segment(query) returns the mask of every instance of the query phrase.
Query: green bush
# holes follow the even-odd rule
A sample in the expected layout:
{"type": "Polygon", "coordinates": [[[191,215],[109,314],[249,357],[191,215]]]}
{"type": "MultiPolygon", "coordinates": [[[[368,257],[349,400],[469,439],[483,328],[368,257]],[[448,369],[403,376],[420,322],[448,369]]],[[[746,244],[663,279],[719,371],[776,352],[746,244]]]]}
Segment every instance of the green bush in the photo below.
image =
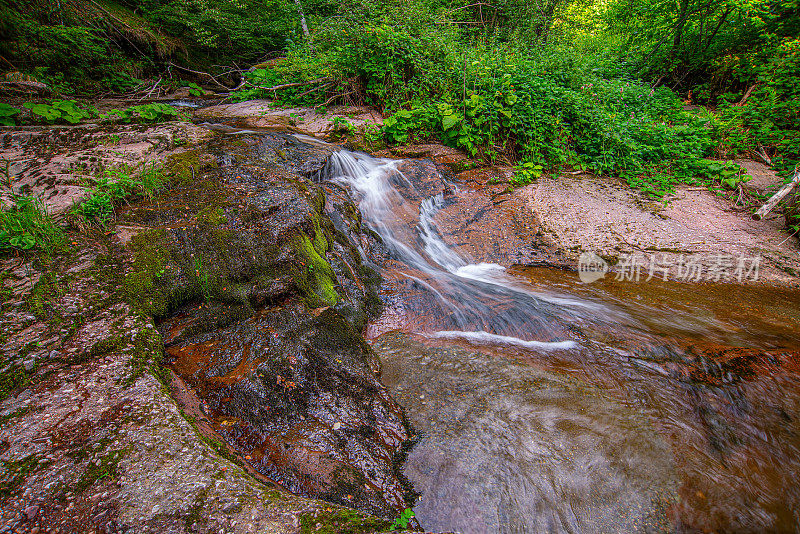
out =
{"type": "Polygon", "coordinates": [[[18,195],[13,197],[13,204],[7,209],[0,210],[0,250],[20,250],[24,251],[39,249],[50,252],[63,243],[64,235],[62,230],[47,213],[45,207],[40,200],[34,197],[18,195]]]}
{"type": "Polygon", "coordinates": [[[104,177],[94,179],[94,186],[90,192],[89,197],[71,209],[70,213],[78,218],[82,223],[87,225],[96,224],[102,227],[107,227],[115,218],[115,206],[122,202],[138,196],[152,197],[153,193],[163,185],[163,175],[160,168],[152,164],[145,166],[137,179],[130,176],[130,169],[106,170],[104,177]]]}
{"type": "Polygon", "coordinates": [[[89,109],[85,109],[79,106],[75,100],[53,100],[50,104],[42,103],[34,103],[26,102],[22,106],[30,110],[33,118],[39,121],[48,123],[65,122],[72,124],[76,124],[87,118],[93,117],[97,113],[93,108],[89,109]]]}
{"type": "Polygon", "coordinates": [[[162,122],[176,119],[180,117],[179,111],[175,108],[167,104],[159,103],[152,103],[136,106],[132,106],[123,110],[113,109],[106,113],[100,116],[101,120],[112,122],[130,123],[134,122],[153,123],[162,122]]]}
{"type": "Polygon", "coordinates": [[[14,116],[20,113],[21,110],[18,109],[5,103],[0,103],[0,126],[14,126],[16,123],[14,116]]]}
{"type": "Polygon", "coordinates": [[[598,173],[617,174],[659,197],[670,188],[645,186],[655,165],[668,169],[675,162],[700,159],[709,155],[714,143],[702,120],[682,110],[682,104],[675,94],[665,88],[653,90],[648,86],[626,78],[606,79],[565,57],[557,68],[553,68],[554,58],[549,55],[520,57],[509,54],[505,64],[498,64],[496,54],[483,61],[494,63],[489,76],[474,77],[467,99],[457,99],[450,93],[438,101],[411,105],[409,109],[401,109],[384,121],[384,132],[389,142],[404,143],[411,139],[412,134],[420,136],[434,135],[447,144],[493,160],[503,158],[511,163],[523,162],[523,169],[534,169],[536,165],[557,170],[566,166],[590,169],[598,173]]]}
{"type": "Polygon", "coordinates": [[[714,127],[717,141],[723,146],[723,150],[733,155],[757,150],[761,147],[771,147],[775,153],[773,160],[774,166],[784,176],[791,174],[800,160],[800,38],[784,39],[768,63],[758,69],[757,85],[744,106],[739,106],[729,102],[721,105],[721,119],[715,122],[714,127]]]}

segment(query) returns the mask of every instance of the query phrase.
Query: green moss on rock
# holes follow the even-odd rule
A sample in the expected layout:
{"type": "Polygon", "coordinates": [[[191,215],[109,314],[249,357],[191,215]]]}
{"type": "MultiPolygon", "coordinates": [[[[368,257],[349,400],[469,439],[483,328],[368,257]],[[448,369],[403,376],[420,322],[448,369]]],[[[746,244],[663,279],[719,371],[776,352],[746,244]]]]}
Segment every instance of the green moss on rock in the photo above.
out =
{"type": "Polygon", "coordinates": [[[210,168],[217,168],[218,166],[215,158],[211,157],[204,157],[202,150],[191,150],[172,155],[165,160],[164,167],[165,172],[175,184],[190,184],[196,177],[198,172],[210,168]]]}
{"type": "Polygon", "coordinates": [[[165,315],[169,309],[170,304],[175,298],[175,294],[179,287],[177,279],[177,270],[171,262],[170,245],[165,229],[153,229],[139,233],[131,239],[129,246],[133,255],[133,260],[130,271],[125,275],[122,283],[126,301],[137,311],[145,315],[157,317],[165,315]]]}
{"type": "Polygon", "coordinates": [[[22,367],[13,366],[8,369],[0,373],[0,400],[3,400],[9,396],[17,389],[28,383],[29,379],[29,376],[22,367]]]}
{"type": "Polygon", "coordinates": [[[99,464],[92,463],[90,462],[87,469],[75,486],[76,491],[83,492],[101,479],[108,478],[112,479],[116,477],[118,464],[122,459],[130,450],[131,446],[127,448],[109,451],[106,455],[101,458],[99,464]]]}
{"type": "Polygon", "coordinates": [[[300,516],[300,534],[353,534],[377,532],[384,532],[388,531],[392,523],[386,520],[366,516],[354,510],[337,508],[329,510],[305,513],[300,516]]]}
{"type": "Polygon", "coordinates": [[[144,374],[144,371],[149,368],[153,375],[161,379],[164,371],[161,365],[163,358],[163,340],[160,334],[155,328],[150,327],[146,327],[138,330],[134,339],[133,352],[130,361],[130,373],[124,383],[131,384],[144,374]]]}
{"type": "Polygon", "coordinates": [[[223,209],[219,206],[215,207],[211,206],[200,210],[197,214],[197,220],[201,225],[217,227],[227,222],[227,218],[223,209]]]}
{"type": "Polygon", "coordinates": [[[335,286],[336,276],[330,265],[318,251],[308,236],[301,232],[293,238],[292,245],[297,255],[300,265],[295,269],[294,280],[296,285],[302,293],[308,305],[312,307],[335,305],[339,298],[335,286]]]}
{"type": "Polygon", "coordinates": [[[63,295],[63,290],[59,285],[58,274],[52,270],[48,270],[41,276],[39,280],[34,286],[26,301],[28,309],[32,313],[39,319],[44,319],[48,317],[53,308],[52,303],[63,295]]]}
{"type": "Polygon", "coordinates": [[[19,485],[31,474],[43,466],[46,462],[40,463],[40,458],[34,455],[30,455],[20,460],[0,460],[0,464],[2,464],[3,471],[0,475],[0,498],[4,498],[10,496],[19,485]]]}

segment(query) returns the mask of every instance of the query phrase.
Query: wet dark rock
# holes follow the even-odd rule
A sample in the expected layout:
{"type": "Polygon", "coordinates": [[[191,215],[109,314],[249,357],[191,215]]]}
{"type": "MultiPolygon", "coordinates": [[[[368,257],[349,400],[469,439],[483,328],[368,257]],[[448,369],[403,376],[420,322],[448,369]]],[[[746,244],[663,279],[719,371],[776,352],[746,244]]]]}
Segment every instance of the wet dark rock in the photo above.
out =
{"type": "MultiPolygon", "coordinates": [[[[180,347],[207,333],[225,332],[287,302],[309,325],[325,320],[325,307],[347,318],[359,339],[363,296],[371,284],[359,279],[358,255],[322,213],[323,195],[290,165],[305,149],[288,144],[281,156],[258,156],[263,145],[258,137],[234,137],[205,144],[214,134],[189,124],[85,128],[51,128],[3,134],[13,152],[6,157],[26,164],[12,171],[13,186],[48,197],[53,188],[49,176],[36,177],[45,166],[55,171],[74,162],[76,149],[111,155],[124,148],[126,163],[135,164],[134,152],[163,163],[170,185],[152,198],[119,208],[115,232],[89,231],[72,234],[70,248],[49,261],[37,255],[1,257],[0,370],[0,528],[26,532],[295,532],[312,516],[327,529],[337,513],[345,514],[360,531],[385,530],[389,523],[337,505],[297,496],[256,481],[259,474],[219,431],[234,418],[221,415],[162,363],[163,342],[180,347]],[[122,138],[119,145],[92,145],[113,134],[122,138]],[[153,325],[166,320],[172,327],[162,337],[153,325]],[[148,150],[150,138],[158,142],[159,150],[148,150]]],[[[57,195],[48,210],[71,205],[71,195],[57,195]]],[[[361,369],[373,369],[372,353],[362,353],[361,369]]],[[[313,443],[298,439],[298,449],[316,450],[313,443]]],[[[316,400],[308,401],[336,404],[335,395],[316,400]]],[[[327,151],[309,148],[321,161],[327,151]]],[[[72,180],[72,174],[62,173],[58,180],[72,180]]]]}
{"type": "Polygon", "coordinates": [[[406,506],[403,483],[395,468],[395,455],[408,437],[401,410],[375,377],[381,365],[361,335],[368,319],[380,309],[375,290],[381,279],[363,261],[359,215],[352,202],[340,192],[328,203],[325,191],[305,176],[318,174],[330,153],[328,148],[303,144],[290,135],[245,136],[211,145],[217,164],[201,164],[200,155],[187,155],[173,186],[149,204],[132,207],[123,214],[126,223],[147,228],[129,241],[136,260],[126,279],[129,290],[141,295],[141,307],[159,318],[170,366],[197,395],[200,417],[208,416],[207,426],[223,438],[229,448],[257,472],[300,495],[316,497],[393,519],[406,506]]]}

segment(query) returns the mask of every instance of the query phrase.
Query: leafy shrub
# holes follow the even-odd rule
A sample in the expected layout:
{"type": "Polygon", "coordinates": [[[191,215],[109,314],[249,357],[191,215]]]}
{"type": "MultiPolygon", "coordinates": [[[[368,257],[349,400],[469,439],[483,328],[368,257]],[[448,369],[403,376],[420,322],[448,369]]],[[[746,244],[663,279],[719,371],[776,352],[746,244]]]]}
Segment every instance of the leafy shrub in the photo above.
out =
{"type": "Polygon", "coordinates": [[[99,117],[104,121],[128,123],[135,122],[154,123],[173,120],[181,116],[179,111],[175,108],[167,104],[159,103],[152,103],[136,106],[132,106],[123,110],[113,109],[99,117]]]}
{"type": "Polygon", "coordinates": [[[106,170],[105,176],[94,180],[94,187],[91,191],[89,197],[79,204],[73,207],[70,212],[85,224],[96,224],[104,228],[113,221],[115,214],[115,205],[139,195],[152,198],[153,193],[163,185],[163,175],[160,168],[152,164],[145,167],[138,178],[130,177],[130,169],[106,170]]]}
{"type": "Polygon", "coordinates": [[[231,100],[235,102],[239,102],[248,100],[276,96],[264,89],[283,83],[283,78],[278,72],[273,69],[265,68],[258,68],[244,74],[246,85],[238,91],[234,92],[231,96],[231,100]]]}
{"type": "Polygon", "coordinates": [[[733,154],[758,150],[760,146],[773,148],[775,155],[773,161],[775,168],[784,176],[788,176],[800,161],[800,38],[783,40],[768,63],[761,68],[758,77],[758,84],[744,106],[726,103],[721,106],[722,118],[714,123],[715,137],[725,150],[733,154]]]}
{"type": "Polygon", "coordinates": [[[708,155],[714,143],[702,120],[683,111],[681,103],[673,93],[665,88],[653,91],[646,85],[625,79],[607,80],[569,66],[559,70],[550,70],[550,58],[529,57],[510,61],[499,72],[475,85],[465,99],[418,104],[398,111],[384,122],[384,133],[389,141],[399,143],[407,142],[413,133],[420,136],[435,135],[448,145],[464,149],[474,155],[481,153],[490,159],[503,158],[512,163],[520,161],[524,163],[517,172],[518,181],[526,182],[535,166],[557,169],[567,166],[591,169],[596,172],[632,177],[649,173],[652,166],[685,160],[695,160],[708,155]]]}
{"type": "Polygon", "coordinates": [[[60,228],[47,213],[45,207],[39,199],[31,196],[13,196],[13,206],[7,209],[0,210],[0,250],[16,249],[25,251],[39,248],[49,252],[62,243],[64,238],[63,232],[60,228]]]}
{"type": "Polygon", "coordinates": [[[543,174],[543,166],[530,162],[525,162],[515,168],[515,172],[510,181],[514,186],[521,186],[533,182],[543,174]]]}
{"type": "Polygon", "coordinates": [[[332,132],[334,136],[339,137],[346,137],[354,134],[357,130],[356,126],[345,118],[338,116],[331,119],[327,119],[332,123],[332,132]]]}
{"type": "Polygon", "coordinates": [[[193,82],[192,82],[185,85],[189,90],[190,95],[195,96],[201,96],[205,94],[205,91],[197,84],[193,82]]]}
{"type": "Polygon", "coordinates": [[[395,521],[390,528],[391,531],[399,530],[403,530],[407,529],[411,521],[415,516],[415,512],[409,508],[405,508],[401,514],[395,521]]]}
{"type": "Polygon", "coordinates": [[[79,107],[75,100],[54,100],[50,104],[25,102],[23,106],[31,111],[32,115],[40,120],[48,123],[63,122],[67,122],[71,124],[78,124],[81,120],[92,117],[97,112],[93,109],[86,109],[79,107]]]}
{"type": "Polygon", "coordinates": [[[15,121],[14,116],[20,113],[20,110],[14,107],[4,103],[0,103],[0,126],[15,126],[15,121]]]}

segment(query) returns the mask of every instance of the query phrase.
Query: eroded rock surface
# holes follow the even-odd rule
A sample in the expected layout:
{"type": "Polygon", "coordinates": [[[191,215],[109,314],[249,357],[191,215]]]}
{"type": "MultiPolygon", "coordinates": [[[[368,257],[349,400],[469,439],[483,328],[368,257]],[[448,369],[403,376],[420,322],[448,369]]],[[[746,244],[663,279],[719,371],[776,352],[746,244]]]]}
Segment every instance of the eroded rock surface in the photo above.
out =
{"type": "MultiPolygon", "coordinates": [[[[21,531],[194,532],[309,532],[321,527],[372,531],[386,529],[389,523],[331,504],[295,496],[281,488],[392,518],[405,507],[404,488],[395,468],[395,456],[408,435],[400,410],[377,379],[378,361],[360,336],[367,318],[378,309],[375,273],[363,264],[357,249],[325,216],[325,193],[305,177],[322,167],[329,149],[304,145],[291,136],[227,136],[205,132],[187,143],[146,153],[163,163],[170,184],[150,200],[141,200],[119,209],[115,230],[71,234],[67,249],[55,257],[3,259],[1,332],[3,345],[0,447],[2,527],[21,531]]],[[[13,187],[32,193],[49,186],[36,173],[72,147],[58,145],[45,160],[14,175],[13,187]]],[[[356,209],[342,197],[342,221],[357,235],[359,223],[356,209]]],[[[20,157],[39,157],[34,143],[13,141],[6,147],[20,157]]],[[[68,140],[77,132],[70,128],[46,134],[68,140]]]]}
{"type": "MultiPolygon", "coordinates": [[[[324,193],[299,173],[313,174],[315,160],[320,167],[330,153],[298,142],[290,136],[268,135],[241,138],[234,150],[223,145],[217,150],[218,167],[205,170],[202,178],[162,196],[155,206],[141,205],[122,216],[125,221],[159,220],[165,213],[176,217],[150,239],[161,241],[154,253],[168,252],[161,267],[166,273],[153,290],[174,302],[187,302],[161,324],[172,367],[194,387],[207,405],[215,429],[235,447],[257,471],[301,494],[316,496],[389,517],[404,509],[403,486],[394,471],[394,455],[408,436],[399,409],[376,378],[377,360],[360,336],[369,313],[376,311],[375,278],[346,236],[336,230],[324,213],[324,193]],[[202,198],[197,188],[214,189],[203,209],[177,214],[186,197],[202,198]]],[[[358,227],[355,208],[351,205],[341,217],[358,227]]]]}
{"type": "Polygon", "coordinates": [[[676,190],[676,197],[665,206],[642,198],[638,193],[621,184],[603,178],[544,177],[519,192],[542,226],[542,232],[560,249],[576,260],[581,252],[594,252],[613,260],[627,254],[657,255],[665,263],[675,264],[680,256],[702,256],[712,261],[715,256],[723,255],[732,257],[761,258],[759,281],[768,283],[796,285],[800,271],[800,249],[797,240],[784,233],[782,221],[776,220],[753,221],[748,211],[736,208],[730,200],[718,197],[705,189],[681,187],[676,190]]]}
{"type": "Polygon", "coordinates": [[[379,126],[383,124],[383,117],[381,113],[365,107],[341,106],[333,106],[324,113],[317,113],[313,108],[289,108],[281,107],[268,100],[251,100],[243,102],[210,106],[197,110],[195,117],[208,122],[222,122],[236,127],[277,129],[321,137],[337,132],[337,121],[345,121],[355,128],[362,128],[366,125],[379,126]]]}
{"type": "Polygon", "coordinates": [[[92,184],[92,178],[101,177],[105,169],[133,168],[147,162],[158,162],[170,154],[182,151],[185,146],[196,144],[209,139],[212,134],[209,130],[186,123],[173,122],[153,126],[141,125],[104,126],[95,124],[56,128],[30,127],[23,130],[5,130],[0,133],[0,160],[8,161],[7,178],[13,187],[0,189],[0,201],[7,203],[11,194],[33,195],[42,200],[51,215],[60,215],[88,196],[87,187],[92,184]]]}

